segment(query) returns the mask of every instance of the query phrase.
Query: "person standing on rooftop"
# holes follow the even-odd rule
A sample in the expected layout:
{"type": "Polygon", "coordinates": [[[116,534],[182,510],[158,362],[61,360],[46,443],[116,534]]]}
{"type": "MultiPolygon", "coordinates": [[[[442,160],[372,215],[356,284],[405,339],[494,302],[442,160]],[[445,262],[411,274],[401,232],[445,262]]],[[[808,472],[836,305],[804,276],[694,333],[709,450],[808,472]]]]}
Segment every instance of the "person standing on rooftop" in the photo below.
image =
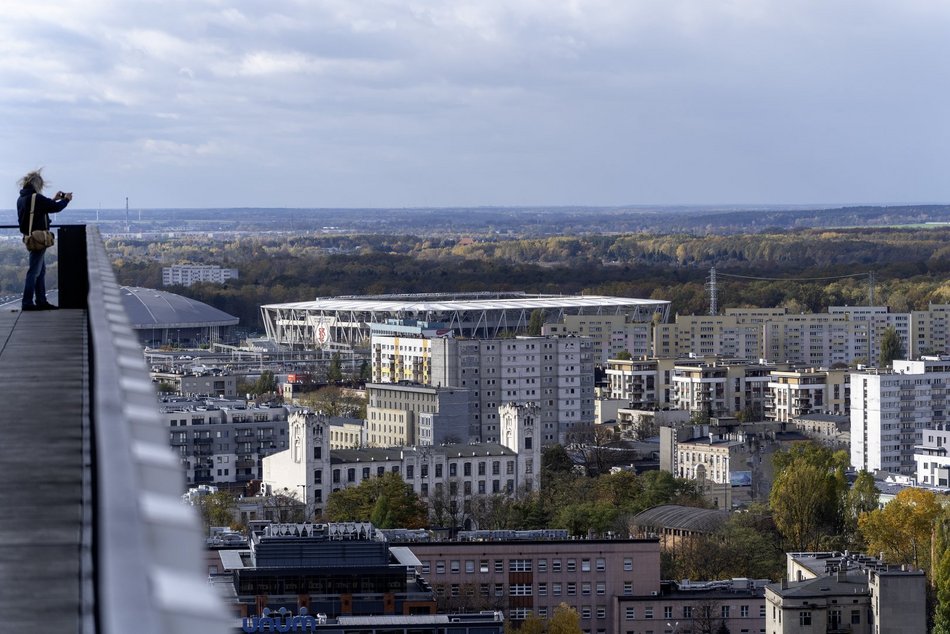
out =
{"type": "MultiPolygon", "coordinates": [[[[21,188],[17,202],[18,223],[21,233],[28,235],[31,230],[49,230],[50,226],[49,214],[61,212],[72,199],[72,193],[57,192],[51,200],[42,194],[45,183],[40,169],[28,173],[18,182],[21,188]],[[32,228],[30,224],[31,206],[33,211],[32,228]]],[[[47,301],[45,282],[45,248],[29,252],[29,267],[26,275],[21,308],[25,311],[48,310],[59,308],[47,301]]]]}

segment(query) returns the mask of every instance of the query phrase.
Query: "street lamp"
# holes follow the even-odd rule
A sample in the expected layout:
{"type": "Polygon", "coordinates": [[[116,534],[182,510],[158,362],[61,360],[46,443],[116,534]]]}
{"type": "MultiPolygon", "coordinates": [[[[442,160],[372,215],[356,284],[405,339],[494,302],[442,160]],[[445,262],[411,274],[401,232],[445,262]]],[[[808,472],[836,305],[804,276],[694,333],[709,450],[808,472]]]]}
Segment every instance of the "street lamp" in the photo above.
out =
{"type": "Polygon", "coordinates": [[[677,621],[675,623],[667,622],[666,626],[672,631],[672,634],[676,634],[679,629],[680,623],[681,622],[677,621]]]}

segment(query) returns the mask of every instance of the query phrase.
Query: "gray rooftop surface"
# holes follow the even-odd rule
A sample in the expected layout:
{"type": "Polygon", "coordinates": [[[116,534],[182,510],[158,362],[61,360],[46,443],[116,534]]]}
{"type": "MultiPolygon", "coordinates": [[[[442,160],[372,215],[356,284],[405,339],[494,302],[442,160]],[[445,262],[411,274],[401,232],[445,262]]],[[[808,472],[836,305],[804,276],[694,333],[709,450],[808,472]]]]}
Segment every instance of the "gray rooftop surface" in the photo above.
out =
{"type": "Polygon", "coordinates": [[[121,287],[120,292],[123,306],[133,329],[180,327],[178,328],[236,325],[239,319],[204,303],[176,294],[158,290],[136,287],[121,287]]]}
{"type": "Polygon", "coordinates": [[[55,632],[80,631],[81,614],[88,611],[89,564],[80,564],[89,560],[88,535],[83,523],[84,482],[88,482],[90,455],[84,449],[89,423],[86,313],[82,309],[23,313],[6,310],[0,312],[0,382],[3,386],[3,405],[0,415],[4,437],[0,447],[0,505],[5,510],[0,517],[0,612],[3,616],[3,630],[13,632],[42,631],[55,632]]]}

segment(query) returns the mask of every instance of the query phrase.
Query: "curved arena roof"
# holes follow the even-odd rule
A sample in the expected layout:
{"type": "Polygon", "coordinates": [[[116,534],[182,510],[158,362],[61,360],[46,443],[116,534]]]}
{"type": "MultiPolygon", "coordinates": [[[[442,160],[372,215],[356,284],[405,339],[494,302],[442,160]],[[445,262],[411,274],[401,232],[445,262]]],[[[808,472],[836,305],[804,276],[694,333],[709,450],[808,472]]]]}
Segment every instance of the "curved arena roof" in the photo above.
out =
{"type": "Polygon", "coordinates": [[[565,315],[592,315],[625,314],[635,321],[649,321],[654,313],[662,313],[664,320],[668,315],[669,301],[592,295],[579,296],[531,295],[520,292],[485,293],[478,293],[354,296],[319,298],[312,301],[263,305],[261,309],[268,338],[285,345],[309,347],[319,344],[318,332],[330,333],[329,340],[349,347],[369,337],[369,324],[386,322],[391,319],[405,319],[444,324],[458,335],[476,337],[494,337],[504,333],[523,334],[534,310],[543,309],[551,319],[558,321],[565,315]]]}
{"type": "Polygon", "coordinates": [[[678,529],[693,532],[713,532],[728,519],[728,512],[720,510],[696,508],[677,505],[661,505],[646,510],[636,515],[633,519],[634,524],[641,527],[648,527],[660,529],[678,529]]]}
{"type": "Polygon", "coordinates": [[[235,325],[239,322],[238,318],[206,304],[180,295],[159,290],[136,287],[121,287],[120,294],[132,329],[165,328],[198,328],[235,325]]]}

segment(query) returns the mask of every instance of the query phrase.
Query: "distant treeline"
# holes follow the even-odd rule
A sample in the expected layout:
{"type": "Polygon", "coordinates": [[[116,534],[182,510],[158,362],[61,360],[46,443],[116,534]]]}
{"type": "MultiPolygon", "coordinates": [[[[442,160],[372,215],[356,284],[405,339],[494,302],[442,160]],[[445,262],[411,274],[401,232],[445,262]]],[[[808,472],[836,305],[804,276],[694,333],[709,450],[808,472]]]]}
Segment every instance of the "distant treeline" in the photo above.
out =
{"type": "Polygon", "coordinates": [[[176,290],[240,317],[244,326],[260,326],[259,305],[267,303],[308,300],[320,296],[494,290],[522,290],[527,292],[603,294],[671,300],[673,311],[683,314],[708,312],[708,299],[704,286],[711,266],[718,268],[720,306],[786,306],[793,310],[820,311],[831,305],[868,303],[868,273],[874,272],[875,303],[888,303],[895,310],[924,309],[928,303],[950,302],[950,228],[876,229],[805,230],[739,235],[636,234],[525,239],[488,239],[426,238],[406,235],[258,236],[218,242],[188,238],[160,241],[109,239],[120,283],[160,288],[161,267],[180,262],[214,264],[239,268],[240,279],[224,286],[202,285],[176,290]]]}

